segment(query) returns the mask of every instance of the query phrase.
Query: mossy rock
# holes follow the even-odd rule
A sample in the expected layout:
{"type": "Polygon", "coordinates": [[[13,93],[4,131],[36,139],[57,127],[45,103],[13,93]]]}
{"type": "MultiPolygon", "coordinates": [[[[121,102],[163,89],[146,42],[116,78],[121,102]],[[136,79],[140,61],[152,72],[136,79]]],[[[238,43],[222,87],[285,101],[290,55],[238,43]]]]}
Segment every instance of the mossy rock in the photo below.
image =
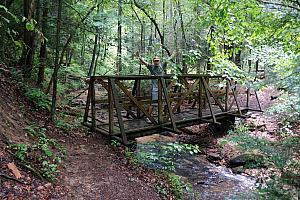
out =
{"type": "Polygon", "coordinates": [[[261,154],[252,154],[248,153],[250,154],[242,154],[237,156],[230,159],[228,163],[229,163],[228,166],[232,168],[239,167],[239,166],[243,166],[248,168],[263,167],[265,166],[266,160],[265,156],[261,154]]]}

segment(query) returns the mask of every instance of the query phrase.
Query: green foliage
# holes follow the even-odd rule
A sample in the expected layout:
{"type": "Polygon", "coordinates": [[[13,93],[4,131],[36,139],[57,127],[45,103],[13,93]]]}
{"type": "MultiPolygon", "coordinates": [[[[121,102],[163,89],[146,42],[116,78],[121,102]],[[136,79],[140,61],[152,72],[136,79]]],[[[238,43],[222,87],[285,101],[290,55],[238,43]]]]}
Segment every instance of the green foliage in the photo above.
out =
{"type": "Polygon", "coordinates": [[[67,132],[73,129],[75,126],[69,123],[62,119],[57,119],[55,122],[55,126],[60,129],[66,132],[67,132]]]}
{"type": "Polygon", "coordinates": [[[196,145],[186,144],[181,144],[176,142],[172,143],[166,143],[152,142],[154,143],[150,143],[141,145],[140,149],[137,153],[136,157],[136,161],[138,162],[157,169],[161,169],[170,171],[174,171],[175,169],[174,161],[178,156],[183,155],[192,155],[196,154],[200,152],[200,148],[196,145]]]}
{"type": "Polygon", "coordinates": [[[120,147],[122,145],[121,142],[117,141],[119,140],[114,140],[114,139],[110,141],[110,144],[115,147],[120,147]]]}
{"type": "Polygon", "coordinates": [[[3,15],[0,15],[0,26],[1,28],[4,24],[5,23],[10,23],[11,20],[9,19],[13,19],[15,22],[19,22],[19,19],[4,6],[2,5],[0,5],[0,11],[2,11],[2,9],[7,16],[3,15]]]}
{"type": "Polygon", "coordinates": [[[27,156],[28,152],[28,145],[24,144],[14,144],[10,145],[10,148],[14,150],[15,152],[15,156],[22,161],[24,161],[27,156]]]}
{"type": "Polygon", "coordinates": [[[286,93],[280,97],[280,103],[278,103],[268,109],[267,111],[269,114],[276,115],[278,116],[280,120],[282,125],[281,129],[284,131],[289,132],[289,131],[291,127],[294,123],[299,121],[300,117],[300,101],[299,97],[295,94],[292,94],[286,93]]]}
{"type": "Polygon", "coordinates": [[[266,166],[270,168],[274,168],[280,171],[282,175],[281,176],[273,175],[267,183],[260,185],[259,190],[260,195],[264,199],[290,199],[298,195],[295,188],[299,182],[295,181],[294,177],[300,177],[300,163],[295,158],[296,155],[300,156],[297,150],[300,140],[300,138],[293,134],[286,132],[287,133],[280,132],[281,140],[272,142],[264,139],[249,135],[248,127],[242,124],[238,124],[235,130],[231,131],[227,137],[220,142],[224,145],[229,142],[237,144],[237,147],[243,152],[252,152],[259,153],[260,156],[254,158],[258,158],[257,162],[245,167],[252,168],[256,168],[260,166],[266,166]]]}
{"type": "Polygon", "coordinates": [[[294,198],[299,196],[300,194],[299,189],[297,192],[297,190],[292,188],[283,180],[279,177],[277,176],[273,176],[271,180],[268,182],[266,186],[262,187],[259,189],[259,193],[262,199],[280,199],[285,200],[294,199],[294,198]]]}
{"type": "Polygon", "coordinates": [[[183,178],[175,174],[171,173],[167,173],[166,176],[167,179],[170,184],[172,193],[175,197],[175,199],[179,200],[183,200],[184,198],[184,193],[192,191],[192,187],[191,184],[187,183],[181,179],[183,178]]]}
{"type": "Polygon", "coordinates": [[[37,107],[37,108],[41,109],[50,110],[51,102],[50,96],[46,95],[44,92],[37,88],[27,88],[25,95],[33,102],[34,102],[37,107]]]}
{"type": "Polygon", "coordinates": [[[167,195],[167,191],[165,187],[164,188],[164,184],[163,186],[160,182],[157,182],[156,187],[157,192],[162,196],[166,196],[167,195]]]}
{"type": "Polygon", "coordinates": [[[129,148],[127,147],[125,147],[125,151],[124,152],[125,156],[131,163],[136,164],[138,163],[137,159],[134,152],[129,148]]]}
{"type": "Polygon", "coordinates": [[[50,181],[54,181],[56,176],[58,172],[58,167],[61,162],[61,158],[65,152],[65,149],[56,142],[56,140],[48,138],[45,134],[46,129],[35,124],[33,124],[25,128],[26,132],[35,140],[32,144],[13,144],[8,147],[13,151],[13,152],[17,158],[19,158],[22,162],[31,167],[38,169],[43,177],[50,181]]]}

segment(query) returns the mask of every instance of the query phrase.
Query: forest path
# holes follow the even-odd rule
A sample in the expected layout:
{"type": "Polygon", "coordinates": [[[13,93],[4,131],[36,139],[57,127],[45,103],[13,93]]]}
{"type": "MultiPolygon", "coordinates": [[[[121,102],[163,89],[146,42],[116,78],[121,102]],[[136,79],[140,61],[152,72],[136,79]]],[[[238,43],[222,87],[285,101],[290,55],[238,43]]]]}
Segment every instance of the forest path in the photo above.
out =
{"type": "Polygon", "coordinates": [[[61,198],[66,199],[122,199],[126,200],[133,199],[161,199],[157,193],[155,187],[156,180],[154,174],[148,173],[142,169],[128,165],[125,158],[117,155],[109,144],[105,144],[105,139],[100,136],[93,136],[88,138],[70,138],[65,141],[65,146],[67,149],[67,154],[63,165],[64,169],[62,170],[63,184],[68,192],[61,195],[61,198]]]}
{"type": "Polygon", "coordinates": [[[81,128],[72,131],[68,133],[64,133],[60,130],[55,128],[54,124],[48,120],[47,113],[43,113],[34,108],[30,102],[25,98],[19,88],[0,75],[0,173],[14,178],[14,175],[8,167],[9,164],[14,164],[21,174],[20,181],[27,184],[22,184],[12,180],[4,178],[0,175],[0,199],[88,199],[115,199],[123,200],[137,199],[154,200],[161,199],[156,190],[156,182],[158,181],[153,171],[129,164],[127,160],[122,152],[122,148],[117,148],[108,143],[108,139],[98,135],[86,136],[85,130],[81,128]],[[47,129],[46,133],[49,138],[55,138],[66,150],[66,154],[62,162],[62,167],[60,167],[60,176],[54,184],[49,183],[40,180],[27,170],[21,167],[18,160],[8,153],[6,149],[7,142],[19,144],[22,143],[30,144],[32,138],[27,135],[25,129],[32,123],[36,124],[47,129]]]}

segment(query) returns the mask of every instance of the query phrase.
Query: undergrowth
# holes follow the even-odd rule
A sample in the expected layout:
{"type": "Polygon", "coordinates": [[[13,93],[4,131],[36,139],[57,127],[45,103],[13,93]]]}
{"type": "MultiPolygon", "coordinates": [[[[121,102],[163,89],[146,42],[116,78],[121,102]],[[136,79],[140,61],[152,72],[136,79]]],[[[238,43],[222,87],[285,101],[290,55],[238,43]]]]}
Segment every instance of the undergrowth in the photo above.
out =
{"type": "Polygon", "coordinates": [[[300,144],[300,137],[293,132],[289,125],[295,123],[295,121],[288,120],[285,118],[280,130],[276,133],[279,139],[275,141],[271,141],[251,135],[247,125],[241,123],[237,124],[234,130],[230,131],[228,136],[220,141],[222,146],[228,143],[232,143],[236,144],[239,150],[244,153],[258,154],[262,156],[255,158],[264,158],[261,160],[257,160],[256,165],[246,165],[247,168],[258,168],[262,166],[266,167],[265,172],[270,172],[275,171],[279,173],[274,173],[259,185],[258,192],[262,199],[292,199],[300,195],[300,144]]]}
{"type": "Polygon", "coordinates": [[[25,167],[41,178],[52,182],[56,180],[56,176],[59,171],[59,167],[63,156],[65,152],[65,150],[62,146],[58,144],[56,140],[48,138],[45,133],[46,129],[35,124],[31,124],[25,128],[26,133],[34,140],[31,144],[12,144],[7,147],[19,160],[25,167]]]}
{"type": "Polygon", "coordinates": [[[38,109],[42,109],[45,110],[50,111],[51,104],[51,100],[50,96],[44,93],[44,92],[37,88],[25,87],[25,96],[27,96],[29,100],[33,102],[36,106],[38,109]]]}
{"type": "MultiPolygon", "coordinates": [[[[179,176],[175,174],[175,160],[178,156],[187,155],[192,155],[196,154],[200,152],[200,148],[196,145],[186,144],[181,144],[177,142],[168,143],[156,142],[152,142],[146,144],[138,145],[138,150],[135,152],[128,148],[125,149],[125,156],[128,160],[134,164],[141,164],[153,169],[154,169],[158,172],[158,176],[162,176],[169,184],[171,192],[177,200],[184,199],[184,194],[192,191],[192,185],[190,184],[179,176]]],[[[162,195],[166,195],[166,188],[158,182],[157,185],[157,191],[162,195]]],[[[113,140],[112,145],[117,146],[120,144],[113,140]]]]}

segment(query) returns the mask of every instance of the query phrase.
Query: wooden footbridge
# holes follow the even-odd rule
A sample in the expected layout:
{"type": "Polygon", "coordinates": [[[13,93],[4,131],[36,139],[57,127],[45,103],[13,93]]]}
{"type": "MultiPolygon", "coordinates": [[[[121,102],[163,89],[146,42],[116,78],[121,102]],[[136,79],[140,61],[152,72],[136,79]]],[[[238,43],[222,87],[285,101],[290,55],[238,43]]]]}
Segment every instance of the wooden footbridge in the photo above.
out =
{"type": "Polygon", "coordinates": [[[141,75],[123,76],[94,76],[90,78],[88,94],[85,111],[83,124],[91,128],[92,131],[99,132],[113,138],[115,138],[126,144],[131,140],[137,137],[153,134],[166,130],[176,132],[182,128],[202,123],[214,123],[219,124],[222,119],[231,117],[244,117],[244,113],[250,110],[257,111],[262,111],[256,91],[238,86],[235,82],[221,76],[214,76],[190,74],[180,76],[175,80],[172,75],[156,76],[141,75]],[[150,94],[151,92],[151,82],[154,78],[158,81],[158,98],[157,102],[152,102],[150,94]],[[148,110],[149,104],[157,103],[157,109],[150,113],[148,110]]]}

